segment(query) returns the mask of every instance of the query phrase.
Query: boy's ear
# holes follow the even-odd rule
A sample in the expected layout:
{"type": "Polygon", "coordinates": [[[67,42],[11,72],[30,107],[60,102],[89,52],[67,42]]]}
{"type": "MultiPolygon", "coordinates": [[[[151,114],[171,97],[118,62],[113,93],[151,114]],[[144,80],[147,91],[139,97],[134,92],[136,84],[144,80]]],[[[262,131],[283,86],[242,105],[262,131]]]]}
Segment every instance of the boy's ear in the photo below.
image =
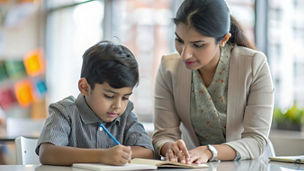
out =
{"type": "Polygon", "coordinates": [[[78,82],[78,88],[82,95],[86,95],[85,96],[89,94],[90,88],[90,86],[87,81],[86,78],[81,78],[78,82]]]}

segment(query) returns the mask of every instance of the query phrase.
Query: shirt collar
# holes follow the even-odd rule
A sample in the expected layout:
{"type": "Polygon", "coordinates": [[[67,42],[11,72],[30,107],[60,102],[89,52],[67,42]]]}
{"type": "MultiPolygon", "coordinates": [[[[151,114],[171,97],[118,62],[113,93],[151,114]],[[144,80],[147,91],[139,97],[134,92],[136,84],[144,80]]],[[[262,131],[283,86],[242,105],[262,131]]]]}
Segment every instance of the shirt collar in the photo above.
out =
{"type": "Polygon", "coordinates": [[[132,102],[129,101],[129,102],[125,111],[122,115],[116,118],[113,122],[109,123],[107,123],[105,122],[94,113],[87,103],[84,96],[81,94],[79,94],[76,100],[76,105],[79,110],[80,115],[82,120],[85,124],[99,123],[103,123],[105,125],[110,125],[114,123],[119,125],[121,120],[121,117],[123,117],[127,114],[129,113],[133,110],[133,106],[132,102]]]}

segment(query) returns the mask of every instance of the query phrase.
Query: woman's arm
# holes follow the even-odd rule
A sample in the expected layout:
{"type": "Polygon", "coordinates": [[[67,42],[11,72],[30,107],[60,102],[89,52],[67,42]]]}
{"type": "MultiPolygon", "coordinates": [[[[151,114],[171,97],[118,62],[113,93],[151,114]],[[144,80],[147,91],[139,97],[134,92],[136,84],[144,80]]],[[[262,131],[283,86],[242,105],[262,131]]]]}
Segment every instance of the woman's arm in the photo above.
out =
{"type": "Polygon", "coordinates": [[[173,91],[172,74],[167,67],[168,63],[170,63],[170,56],[164,56],[161,63],[156,80],[155,87],[155,103],[154,128],[154,132],[152,138],[152,142],[154,146],[157,158],[161,154],[161,150],[164,145],[169,142],[175,142],[181,138],[181,132],[179,128],[180,123],[180,119],[177,114],[174,102],[173,91]]]}
{"type": "MultiPolygon", "coordinates": [[[[208,148],[207,146],[200,146],[198,147],[193,149],[189,151],[191,157],[190,158],[189,163],[205,163],[212,158],[213,154],[212,153],[208,148]]],[[[236,156],[236,151],[232,148],[229,146],[225,144],[220,144],[218,145],[213,145],[216,149],[218,153],[217,158],[219,160],[234,160],[234,159],[236,156]]]]}
{"type": "Polygon", "coordinates": [[[74,163],[101,163],[115,165],[122,165],[130,161],[132,152],[130,147],[120,145],[107,149],[95,149],[79,148],[64,146],[58,146],[48,143],[44,143],[40,145],[39,152],[39,159],[42,164],[57,165],[71,165],[74,163]]]}
{"type": "Polygon", "coordinates": [[[244,113],[241,118],[243,130],[241,133],[240,139],[232,141],[225,143],[237,151],[240,155],[241,159],[253,159],[261,156],[264,152],[266,146],[271,124],[274,102],[274,90],[271,77],[270,71],[267,63],[266,58],[262,53],[255,53],[255,55],[250,58],[252,60],[251,65],[250,72],[246,81],[251,84],[245,85],[250,89],[245,92],[248,92],[246,99],[246,105],[243,111],[244,113]]]}

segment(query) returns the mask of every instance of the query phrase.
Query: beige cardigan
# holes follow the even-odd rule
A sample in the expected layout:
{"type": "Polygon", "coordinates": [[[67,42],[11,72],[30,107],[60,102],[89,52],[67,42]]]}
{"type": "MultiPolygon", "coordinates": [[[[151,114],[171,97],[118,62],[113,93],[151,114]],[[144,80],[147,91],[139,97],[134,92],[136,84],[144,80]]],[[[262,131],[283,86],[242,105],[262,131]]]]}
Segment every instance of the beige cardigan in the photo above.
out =
{"type": "MultiPolygon", "coordinates": [[[[274,90],[269,69],[265,55],[260,52],[243,47],[235,46],[232,51],[230,59],[230,64],[228,85],[227,104],[226,144],[235,149],[240,155],[242,159],[251,159],[256,158],[263,154],[267,144],[272,118],[274,99],[274,90]]],[[[156,156],[159,156],[161,147],[167,142],[171,142],[183,138],[186,144],[189,149],[199,146],[199,142],[192,127],[190,115],[191,71],[186,68],[181,58],[178,54],[163,56],[156,81],[155,96],[155,115],[154,122],[155,130],[152,138],[156,156]]]]}

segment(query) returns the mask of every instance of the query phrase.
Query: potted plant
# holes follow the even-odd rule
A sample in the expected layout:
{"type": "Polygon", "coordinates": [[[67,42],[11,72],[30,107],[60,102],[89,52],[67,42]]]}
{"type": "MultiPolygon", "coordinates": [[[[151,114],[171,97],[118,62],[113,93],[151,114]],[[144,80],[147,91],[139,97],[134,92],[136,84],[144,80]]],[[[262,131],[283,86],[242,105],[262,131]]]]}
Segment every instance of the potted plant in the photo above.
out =
{"type": "Polygon", "coordinates": [[[302,131],[300,130],[304,128],[304,109],[302,108],[298,108],[295,103],[294,105],[286,110],[286,112],[283,112],[282,109],[276,107],[274,110],[273,117],[274,118],[273,123],[273,127],[279,129],[291,130],[302,131]]]}

